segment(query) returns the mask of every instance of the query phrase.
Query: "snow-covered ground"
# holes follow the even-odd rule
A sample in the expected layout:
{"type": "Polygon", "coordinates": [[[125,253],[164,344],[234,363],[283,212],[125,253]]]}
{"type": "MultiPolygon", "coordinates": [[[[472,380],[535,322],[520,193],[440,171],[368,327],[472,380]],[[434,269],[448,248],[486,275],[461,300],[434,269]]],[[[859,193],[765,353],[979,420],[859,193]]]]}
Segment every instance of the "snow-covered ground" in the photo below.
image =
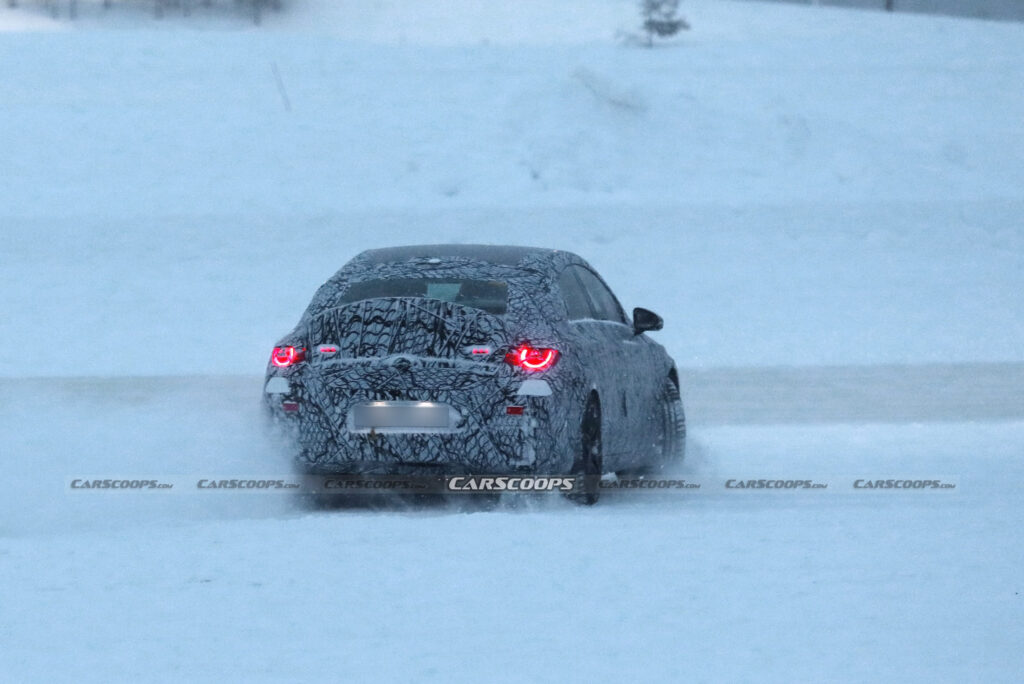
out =
{"type": "Polygon", "coordinates": [[[453,0],[431,3],[298,0],[257,28],[224,5],[154,21],[138,2],[103,10],[82,0],[80,21],[53,20],[33,2],[13,11],[0,2],[0,340],[0,635],[0,672],[13,679],[382,679],[1015,680],[1024,669],[1022,584],[1024,373],[1024,26],[769,4],[698,1],[683,3],[693,31],[653,51],[622,47],[614,34],[636,23],[633,2],[453,0]],[[316,286],[364,247],[436,241],[536,244],[571,249],[591,260],[630,306],[649,306],[667,318],[661,339],[682,367],[692,417],[689,460],[671,476],[702,484],[700,491],[614,493],[585,511],[554,497],[507,501],[492,512],[459,505],[304,513],[285,494],[199,492],[187,484],[202,477],[282,475],[286,470],[258,420],[259,375],[273,340],[291,327],[316,286]],[[171,492],[80,492],[68,487],[72,478],[167,478],[171,492]],[[943,479],[954,490],[863,493],[851,487],[854,479],[943,479]],[[827,490],[766,492],[726,490],[727,479],[814,479],[827,490]]]}
{"type": "Polygon", "coordinates": [[[455,500],[446,507],[359,507],[313,515],[295,509],[287,493],[213,493],[195,489],[198,478],[271,477],[282,474],[257,424],[253,395],[259,379],[168,379],[46,381],[34,389],[11,380],[0,385],[8,425],[0,522],[0,610],[5,628],[0,667],[14,681],[50,678],[95,680],[262,679],[441,680],[596,680],[801,681],[956,680],[1013,681],[1024,665],[1021,592],[1024,422],[884,424],[694,425],[688,462],[669,476],[701,484],[701,490],[609,492],[595,509],[580,509],[557,497],[504,501],[496,511],[475,511],[455,500]],[[156,478],[177,488],[166,492],[88,492],[69,489],[71,478],[156,478]],[[957,485],[954,490],[856,491],[855,479],[939,479],[957,485]],[[830,485],[826,490],[739,491],[725,488],[727,479],[807,479],[830,485]]]}

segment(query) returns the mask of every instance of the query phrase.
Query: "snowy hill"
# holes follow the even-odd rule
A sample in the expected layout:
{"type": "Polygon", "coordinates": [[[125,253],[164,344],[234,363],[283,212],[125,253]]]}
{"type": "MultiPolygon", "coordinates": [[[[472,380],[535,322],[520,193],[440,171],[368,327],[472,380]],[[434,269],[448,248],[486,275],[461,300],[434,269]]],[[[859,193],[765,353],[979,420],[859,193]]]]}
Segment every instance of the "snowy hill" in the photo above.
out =
{"type": "Polygon", "coordinates": [[[34,347],[0,362],[4,376],[245,372],[261,366],[272,340],[289,327],[315,287],[357,251],[371,246],[449,240],[540,244],[579,250],[623,293],[626,306],[648,305],[687,330],[669,346],[684,365],[805,364],[1022,359],[1021,186],[1024,175],[1022,26],[745,3],[689,3],[693,31],[657,50],[623,48],[612,37],[633,18],[631,3],[567,3],[554,18],[541,15],[542,2],[525,3],[518,23],[502,12],[508,3],[466,4],[329,3],[331,20],[310,33],[312,7],[290,9],[257,31],[236,16],[234,32],[203,30],[202,17],[176,18],[176,31],[144,14],[110,32],[85,19],[71,32],[9,34],[0,42],[4,189],[0,204],[6,242],[2,285],[16,296],[0,329],[5,340],[33,334],[64,341],[59,357],[34,347]],[[236,353],[220,358],[183,358],[169,352],[187,339],[230,340],[236,353]],[[135,341],[115,359],[93,353],[122,339],[135,341]],[[561,43],[572,13],[580,18],[578,41],[561,43]]]}

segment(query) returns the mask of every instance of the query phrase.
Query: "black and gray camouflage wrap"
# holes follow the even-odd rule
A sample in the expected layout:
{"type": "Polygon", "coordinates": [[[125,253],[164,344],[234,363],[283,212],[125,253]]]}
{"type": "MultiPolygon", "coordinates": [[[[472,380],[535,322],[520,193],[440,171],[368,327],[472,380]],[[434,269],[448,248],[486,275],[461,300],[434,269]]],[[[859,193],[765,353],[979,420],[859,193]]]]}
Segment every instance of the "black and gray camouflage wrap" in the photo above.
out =
{"type": "Polygon", "coordinates": [[[357,256],[319,288],[297,326],[277,344],[307,349],[305,361],[283,369],[268,363],[266,381],[280,377],[287,381],[287,390],[263,394],[268,410],[293,436],[299,469],[309,473],[569,473],[580,449],[580,427],[587,398],[594,395],[600,401],[605,471],[641,467],[652,459],[663,427],[665,382],[678,383],[672,361],[662,348],[645,334],[635,335],[628,321],[569,320],[559,287],[559,274],[570,265],[590,268],[580,257],[566,251],[463,245],[436,245],[367,251],[357,256]],[[501,316],[452,302],[416,297],[375,298],[344,304],[339,301],[351,283],[392,278],[451,278],[504,281],[508,288],[507,312],[501,316]],[[374,401],[430,401],[449,405],[459,416],[451,430],[369,433],[350,430],[348,416],[354,406],[374,401]],[[559,349],[559,360],[549,369],[533,372],[505,363],[505,355],[522,344],[559,349]],[[551,389],[549,396],[519,395],[524,380],[543,379],[551,389]],[[298,410],[286,413],[281,407],[284,401],[298,403],[298,410]],[[329,356],[316,352],[322,344],[338,348],[329,356]],[[522,415],[508,415],[508,406],[523,406],[522,415]],[[489,348],[489,355],[472,354],[472,348],[489,348]]]}

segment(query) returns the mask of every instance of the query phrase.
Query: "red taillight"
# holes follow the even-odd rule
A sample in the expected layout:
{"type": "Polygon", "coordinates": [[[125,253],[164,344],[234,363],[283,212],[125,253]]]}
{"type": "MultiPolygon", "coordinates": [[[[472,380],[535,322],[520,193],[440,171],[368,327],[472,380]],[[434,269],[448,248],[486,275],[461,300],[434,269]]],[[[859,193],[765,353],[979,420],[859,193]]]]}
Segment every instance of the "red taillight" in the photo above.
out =
{"type": "Polygon", "coordinates": [[[290,346],[284,347],[274,347],[272,354],[271,361],[273,365],[284,368],[303,361],[305,357],[305,348],[301,348],[290,346]]]}
{"type": "Polygon", "coordinates": [[[545,370],[553,366],[559,356],[559,352],[555,349],[551,348],[533,348],[527,345],[523,345],[506,355],[506,362],[529,371],[538,371],[545,370]]]}

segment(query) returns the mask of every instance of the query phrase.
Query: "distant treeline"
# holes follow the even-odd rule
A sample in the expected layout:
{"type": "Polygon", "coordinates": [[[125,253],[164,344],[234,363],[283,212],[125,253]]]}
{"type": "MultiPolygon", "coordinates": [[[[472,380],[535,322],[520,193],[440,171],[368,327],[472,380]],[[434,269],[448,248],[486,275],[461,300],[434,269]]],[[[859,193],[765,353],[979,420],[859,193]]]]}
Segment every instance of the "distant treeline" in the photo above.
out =
{"type": "Polygon", "coordinates": [[[876,9],[893,11],[940,14],[977,18],[1024,21],[1024,0],[774,0],[774,1],[816,5],[876,9]]]}
{"type": "Polygon", "coordinates": [[[243,12],[250,16],[258,24],[265,10],[280,10],[284,0],[5,0],[8,7],[26,6],[41,7],[48,11],[55,17],[65,16],[74,19],[79,17],[82,12],[87,10],[91,13],[97,9],[108,10],[116,6],[121,7],[148,8],[156,18],[162,17],[171,10],[188,16],[195,8],[226,8],[243,12]]]}

